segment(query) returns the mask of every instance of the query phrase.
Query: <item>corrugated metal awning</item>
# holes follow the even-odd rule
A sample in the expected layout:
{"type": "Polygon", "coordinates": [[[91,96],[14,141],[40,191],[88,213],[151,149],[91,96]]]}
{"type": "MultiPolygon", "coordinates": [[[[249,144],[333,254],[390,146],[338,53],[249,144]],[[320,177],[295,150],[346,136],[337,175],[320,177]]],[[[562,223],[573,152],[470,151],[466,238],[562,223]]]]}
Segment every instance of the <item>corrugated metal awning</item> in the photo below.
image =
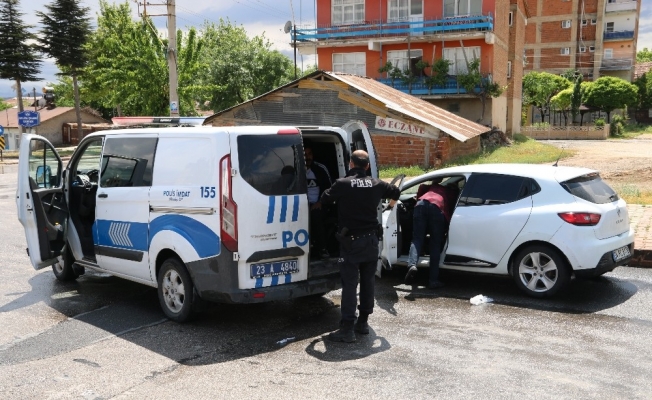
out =
{"type": "Polygon", "coordinates": [[[323,72],[335,80],[341,81],[375,99],[383,103],[387,108],[405,115],[437,128],[462,142],[492,130],[489,127],[476,123],[445,110],[417,97],[402,92],[373,79],[361,76],[348,74],[329,72],[323,72]]]}

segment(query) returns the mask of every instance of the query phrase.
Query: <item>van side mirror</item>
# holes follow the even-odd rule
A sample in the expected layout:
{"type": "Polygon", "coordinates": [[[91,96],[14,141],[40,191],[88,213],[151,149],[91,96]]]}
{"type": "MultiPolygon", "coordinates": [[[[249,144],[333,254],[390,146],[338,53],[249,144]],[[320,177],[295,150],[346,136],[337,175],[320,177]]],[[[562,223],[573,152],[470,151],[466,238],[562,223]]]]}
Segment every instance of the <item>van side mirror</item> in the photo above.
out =
{"type": "Polygon", "coordinates": [[[50,188],[51,169],[49,165],[39,165],[36,170],[36,182],[39,188],[50,188]]]}

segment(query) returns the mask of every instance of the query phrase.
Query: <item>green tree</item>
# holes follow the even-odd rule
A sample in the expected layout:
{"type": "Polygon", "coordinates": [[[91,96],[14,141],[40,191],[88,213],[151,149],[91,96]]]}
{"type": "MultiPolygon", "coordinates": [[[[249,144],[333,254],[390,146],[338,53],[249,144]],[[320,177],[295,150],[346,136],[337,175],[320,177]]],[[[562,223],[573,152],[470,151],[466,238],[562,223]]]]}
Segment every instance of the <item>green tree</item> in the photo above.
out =
{"type": "MultiPolygon", "coordinates": [[[[562,90],[569,88],[572,84],[567,79],[557,75],[545,72],[530,72],[523,77],[523,99],[525,104],[534,106],[538,108],[542,117],[542,122],[546,110],[550,109],[550,102],[553,96],[562,90]]],[[[550,115],[549,120],[550,123],[550,115]]]]}
{"type": "Polygon", "coordinates": [[[37,76],[40,72],[40,65],[41,61],[36,49],[33,45],[29,45],[28,41],[36,39],[36,36],[27,30],[33,27],[24,24],[21,17],[25,14],[18,10],[19,0],[0,0],[0,79],[7,79],[15,81],[15,85],[18,103],[19,111],[23,111],[22,91],[21,84],[23,82],[41,80],[37,76]]]}
{"type": "Polygon", "coordinates": [[[431,67],[431,75],[425,78],[425,84],[428,86],[429,94],[433,86],[443,86],[447,83],[448,79],[449,68],[452,62],[443,58],[436,60],[431,67]]]}
{"type": "Polygon", "coordinates": [[[648,50],[647,46],[640,51],[636,53],[636,61],[639,62],[648,62],[652,61],[652,51],[648,50]]]}
{"type": "Polygon", "coordinates": [[[648,71],[633,82],[638,88],[638,95],[637,108],[640,110],[649,110],[652,106],[652,71],[648,71]]]}
{"type": "Polygon", "coordinates": [[[569,88],[563,90],[559,92],[551,98],[551,108],[558,111],[562,112],[564,119],[565,125],[567,125],[567,121],[568,113],[571,107],[574,89],[573,88],[569,88]]]}
{"type": "Polygon", "coordinates": [[[610,123],[610,114],[613,110],[635,105],[638,98],[638,90],[637,86],[619,78],[606,76],[598,79],[589,87],[585,94],[585,103],[599,109],[607,114],[607,122],[610,123]]]}
{"type": "Polygon", "coordinates": [[[204,45],[199,61],[202,67],[195,78],[200,85],[212,88],[209,99],[211,107],[214,111],[219,111],[243,102],[269,91],[294,79],[294,73],[292,61],[278,52],[271,49],[271,43],[263,36],[249,38],[243,27],[233,25],[227,20],[220,20],[219,24],[211,23],[205,23],[200,30],[204,45]]]}
{"type": "Polygon", "coordinates": [[[82,7],[79,0],[53,0],[53,2],[45,5],[48,14],[37,10],[36,14],[40,19],[42,26],[39,38],[39,47],[43,53],[56,60],[57,65],[61,71],[59,75],[69,76],[72,78],[74,94],[76,117],[78,126],[78,138],[82,138],[82,127],[80,99],[78,79],[87,63],[88,57],[85,45],[91,33],[91,29],[88,15],[89,7],[82,7]]]}
{"type": "Polygon", "coordinates": [[[482,106],[481,116],[480,116],[479,121],[483,121],[486,105],[486,99],[493,97],[499,97],[504,90],[498,83],[491,81],[490,76],[481,74],[479,69],[480,65],[480,60],[476,58],[467,63],[467,73],[457,75],[458,82],[469,94],[473,94],[481,100],[482,106]]]}

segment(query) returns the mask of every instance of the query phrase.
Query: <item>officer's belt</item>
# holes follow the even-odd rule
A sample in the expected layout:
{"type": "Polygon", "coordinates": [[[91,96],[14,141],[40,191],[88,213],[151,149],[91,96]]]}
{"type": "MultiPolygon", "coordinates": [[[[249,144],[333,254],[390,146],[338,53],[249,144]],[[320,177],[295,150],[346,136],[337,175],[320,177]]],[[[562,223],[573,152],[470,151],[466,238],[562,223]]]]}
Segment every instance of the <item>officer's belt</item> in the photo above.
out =
{"type": "Polygon", "coordinates": [[[348,237],[351,241],[358,239],[374,235],[376,235],[376,231],[374,230],[372,231],[365,232],[354,234],[348,237]]]}

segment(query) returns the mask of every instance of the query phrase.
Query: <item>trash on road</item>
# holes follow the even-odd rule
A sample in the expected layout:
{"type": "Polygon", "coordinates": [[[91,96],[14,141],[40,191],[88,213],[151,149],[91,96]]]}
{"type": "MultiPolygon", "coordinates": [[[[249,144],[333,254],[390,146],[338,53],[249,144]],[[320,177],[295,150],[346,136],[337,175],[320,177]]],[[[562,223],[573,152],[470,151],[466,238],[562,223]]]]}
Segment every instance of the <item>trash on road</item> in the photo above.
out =
{"type": "Polygon", "coordinates": [[[486,303],[490,303],[493,302],[493,299],[484,295],[480,294],[470,299],[470,303],[473,305],[478,305],[486,303]]]}
{"type": "Polygon", "coordinates": [[[293,337],[289,337],[291,338],[287,338],[277,341],[278,346],[279,345],[284,345],[290,342],[295,340],[297,338],[293,337]]]}

